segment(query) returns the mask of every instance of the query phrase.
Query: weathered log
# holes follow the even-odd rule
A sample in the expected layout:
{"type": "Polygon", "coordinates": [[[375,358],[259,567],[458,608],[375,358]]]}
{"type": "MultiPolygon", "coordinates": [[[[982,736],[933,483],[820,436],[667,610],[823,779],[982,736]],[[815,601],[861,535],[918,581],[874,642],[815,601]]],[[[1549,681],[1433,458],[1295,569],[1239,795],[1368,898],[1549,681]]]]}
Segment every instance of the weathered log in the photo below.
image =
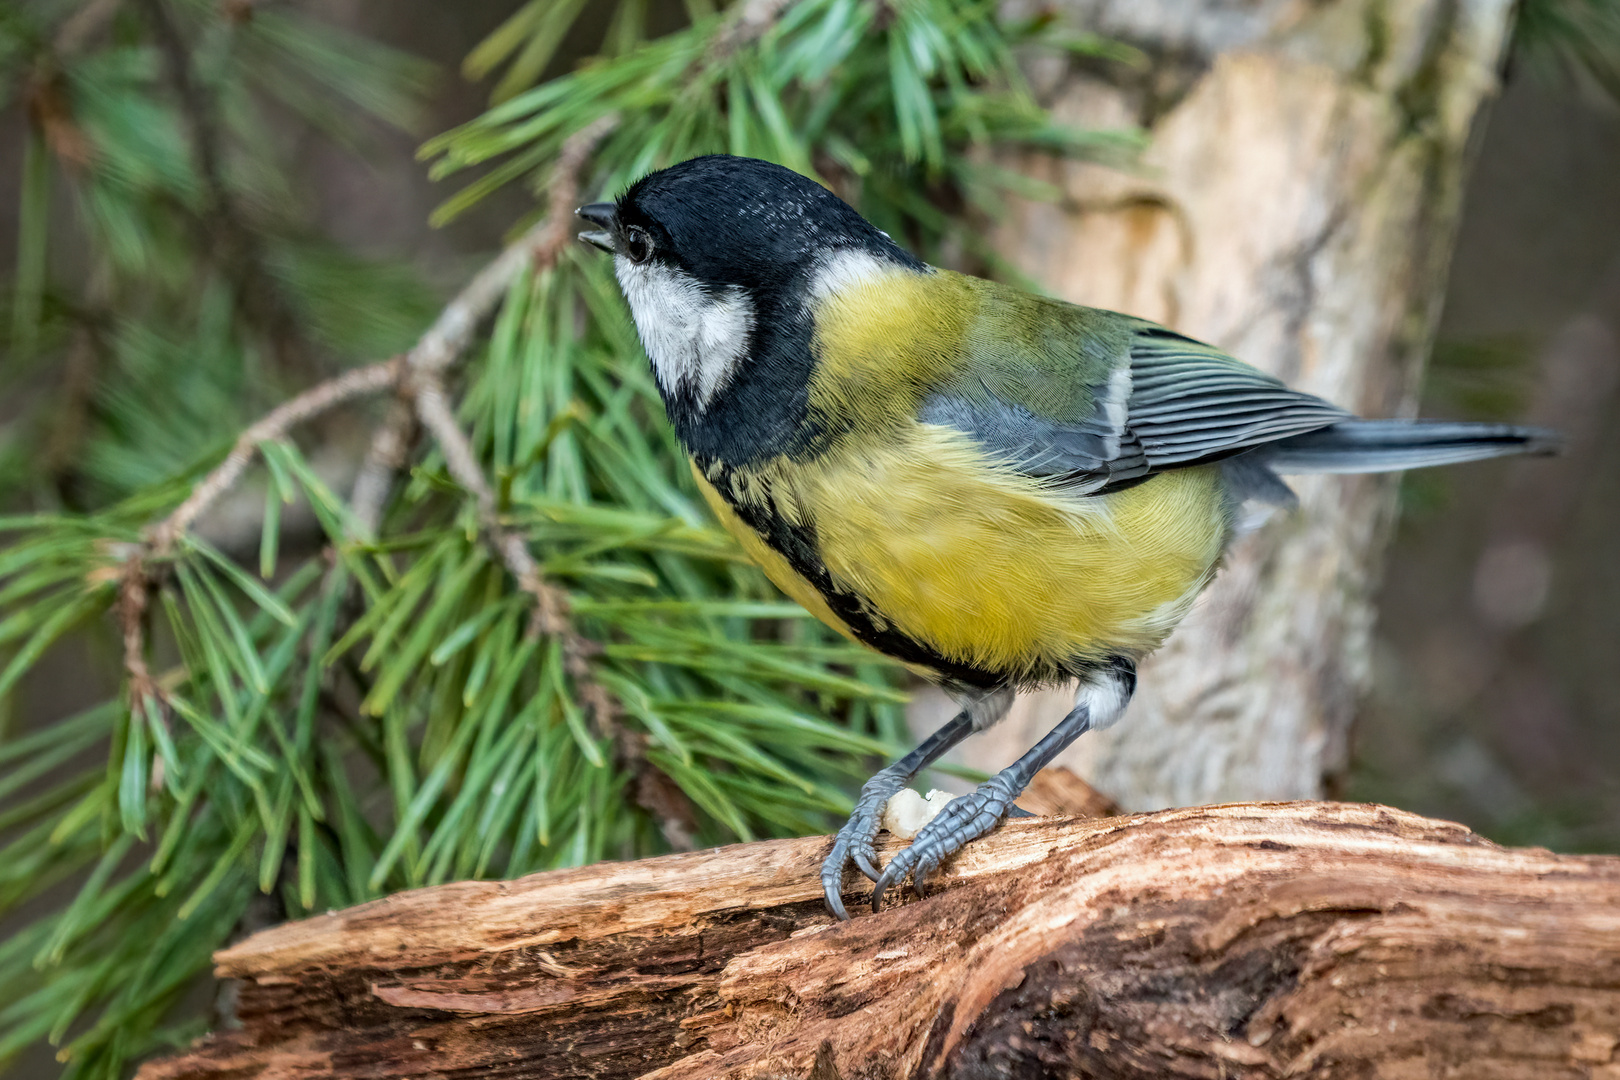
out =
{"type": "Polygon", "coordinates": [[[837,925],[822,910],[816,877],[826,838],[766,842],[541,874],[508,883],[462,883],[420,890],[262,932],[218,955],[219,974],[241,980],[238,1030],[213,1035],[179,1056],[145,1065],[141,1080],[349,1077],[765,1077],[1078,1076],[1098,1078],[1465,1077],[1475,1080],[1620,1080],[1620,859],[1501,848],[1458,826],[1370,805],[1301,802],[1233,805],[1101,819],[1041,818],[1012,821],[956,858],[941,875],[937,894],[837,925]]]}

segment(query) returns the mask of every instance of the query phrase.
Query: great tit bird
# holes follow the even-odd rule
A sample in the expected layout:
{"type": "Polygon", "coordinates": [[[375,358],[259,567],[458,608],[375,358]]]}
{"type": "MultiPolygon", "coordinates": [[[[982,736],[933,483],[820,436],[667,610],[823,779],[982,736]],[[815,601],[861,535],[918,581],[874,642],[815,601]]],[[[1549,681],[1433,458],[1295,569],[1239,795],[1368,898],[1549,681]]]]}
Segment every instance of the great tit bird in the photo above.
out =
{"type": "Polygon", "coordinates": [[[1133,695],[1138,661],[1162,643],[1216,573],[1244,501],[1293,502],[1278,473],[1371,473],[1552,449],[1549,432],[1495,424],[1361,420],[1211,347],[1139,318],[1065,303],[925,264],[817,182],[766,161],[719,155],[689,160],[635,181],[616,202],[585,205],[578,213],[595,227],[580,239],[613,254],[615,271],[676,432],[712,511],[779,588],[837,631],[940,683],[962,711],[918,747],[866,783],[820,872],[827,905],[844,919],[843,879],[849,861],[876,883],[871,906],[909,874],[918,893],[943,859],[998,825],[1035,773],[1085,731],[1113,725],[1133,695]],[[1015,764],[949,805],[880,871],[873,844],[885,802],[956,743],[1002,718],[1018,690],[1073,680],[1079,685],[1073,710],[1015,764]]]}

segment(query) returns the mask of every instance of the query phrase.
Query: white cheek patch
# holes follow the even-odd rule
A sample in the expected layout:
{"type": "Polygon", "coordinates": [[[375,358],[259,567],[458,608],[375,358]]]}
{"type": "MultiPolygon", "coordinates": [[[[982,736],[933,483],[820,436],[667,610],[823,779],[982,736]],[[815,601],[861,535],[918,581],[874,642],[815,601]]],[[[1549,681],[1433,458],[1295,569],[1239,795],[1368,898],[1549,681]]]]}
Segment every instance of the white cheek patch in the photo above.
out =
{"type": "Polygon", "coordinates": [[[656,263],[635,264],[623,256],[615,257],[615,271],[660,386],[669,395],[689,390],[703,407],[728,380],[747,355],[754,323],[753,307],[742,289],[733,285],[716,295],[703,290],[692,277],[676,269],[656,263]]]}

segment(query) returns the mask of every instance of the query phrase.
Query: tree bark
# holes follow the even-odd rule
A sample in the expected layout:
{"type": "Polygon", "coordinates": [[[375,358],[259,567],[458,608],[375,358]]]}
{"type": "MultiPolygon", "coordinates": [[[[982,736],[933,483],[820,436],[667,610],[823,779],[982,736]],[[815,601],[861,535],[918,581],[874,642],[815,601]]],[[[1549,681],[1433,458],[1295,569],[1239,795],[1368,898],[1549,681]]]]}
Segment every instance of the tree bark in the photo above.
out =
{"type": "Polygon", "coordinates": [[[1043,817],[1010,822],[954,859],[931,897],[837,924],[822,909],[816,872],[827,838],[773,841],[541,874],[508,883],[471,882],[424,889],[263,932],[217,955],[220,975],[241,980],[240,1029],[211,1036],[179,1056],[145,1065],[139,1080],[305,1080],[317,1077],[859,1078],[1079,1076],[1093,1078],[1420,1078],[1620,1080],[1620,859],[1499,848],[1459,826],[1370,805],[1287,803],[1234,805],[1112,818],[1043,817]]]}
{"type": "MultiPolygon", "coordinates": [[[[1442,296],[1475,119],[1493,92],[1511,18],[1511,0],[1263,0],[1258,2],[1065,0],[1059,6],[1080,26],[1139,45],[1151,60],[1145,70],[1120,70],[1048,57],[1032,62],[1032,80],[1061,119],[1088,126],[1144,126],[1152,138],[1141,169],[1131,173],[1031,157],[1014,164],[1061,187],[1060,202],[1022,204],[998,234],[997,248],[1022,270],[1065,299],[1145,316],[1217,345],[1311,392],[1370,416],[1409,415],[1442,296]]],[[[1294,479],[1302,506],[1242,539],[1200,606],[1142,672],[1139,694],[1122,725],[1079,741],[1062,760],[1130,810],[1244,799],[1315,798],[1345,765],[1352,715],[1368,680],[1372,599],[1393,503],[1393,482],[1368,476],[1294,479]]],[[[976,767],[1001,767],[1047,732],[1072,702],[1058,692],[1021,703],[1009,721],[962,755],[976,767]]],[[[948,706],[919,709],[917,727],[933,729],[948,706]]],[[[1014,14],[1046,4],[1014,0],[1014,14]]]]}

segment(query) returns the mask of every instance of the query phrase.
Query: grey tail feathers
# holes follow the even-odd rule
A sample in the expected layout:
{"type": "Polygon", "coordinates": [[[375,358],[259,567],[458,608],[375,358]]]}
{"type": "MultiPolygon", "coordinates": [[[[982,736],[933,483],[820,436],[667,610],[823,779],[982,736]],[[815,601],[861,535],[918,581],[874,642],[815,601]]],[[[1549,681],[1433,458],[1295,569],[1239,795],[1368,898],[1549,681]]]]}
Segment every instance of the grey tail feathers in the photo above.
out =
{"type": "Polygon", "coordinates": [[[1558,433],[1543,429],[1499,424],[1435,421],[1365,420],[1349,420],[1275,442],[1261,449],[1257,455],[1277,473],[1370,473],[1449,464],[1516,454],[1554,454],[1561,448],[1558,433]]]}

